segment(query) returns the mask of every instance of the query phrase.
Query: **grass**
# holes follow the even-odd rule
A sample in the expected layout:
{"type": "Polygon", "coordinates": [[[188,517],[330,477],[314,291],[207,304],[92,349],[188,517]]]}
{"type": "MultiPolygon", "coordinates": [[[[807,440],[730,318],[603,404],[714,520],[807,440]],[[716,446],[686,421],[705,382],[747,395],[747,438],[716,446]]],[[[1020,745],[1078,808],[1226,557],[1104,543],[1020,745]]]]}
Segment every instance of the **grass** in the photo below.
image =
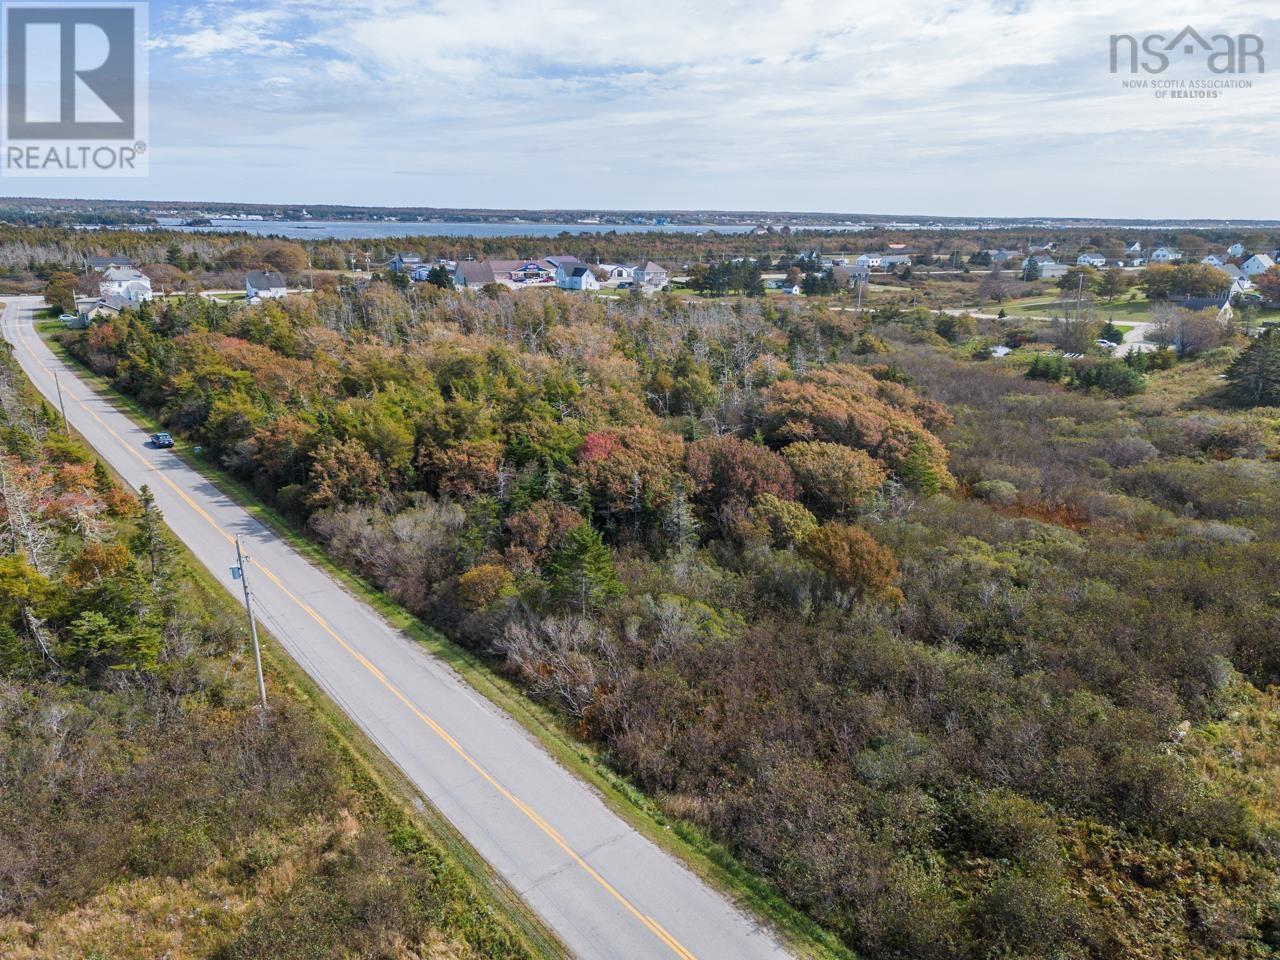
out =
{"type": "MultiPolygon", "coordinates": [[[[249,488],[194,451],[188,443],[180,442],[173,452],[296,550],[382,616],[388,622],[451,667],[478,692],[523,725],[556,760],[599,791],[608,806],[644,836],[685,862],[695,873],[745,909],[768,921],[794,954],[812,960],[852,960],[856,956],[838,938],[788,903],[770,881],[746,869],[728,849],[690,822],[668,817],[658,804],[633,783],[610,768],[594,747],[579,740],[562,716],[525,696],[521,689],[481,659],[408,612],[368,582],[335,564],[320,548],[277,511],[262,502],[249,488]]],[[[62,330],[58,323],[36,325],[54,351],[81,372],[82,378],[150,433],[163,428],[150,414],[83,365],[49,334],[62,330]]]]}
{"type": "MultiPolygon", "coordinates": [[[[1072,313],[1076,307],[1074,298],[1037,297],[1006,302],[1003,307],[1009,315],[1036,317],[1060,315],[1064,309],[1072,313]]],[[[1088,302],[1092,306],[1097,317],[1104,320],[1111,317],[1123,318],[1138,322],[1146,321],[1150,318],[1151,303],[1142,296],[1135,300],[1122,299],[1111,302],[1096,299],[1088,302]]]]}

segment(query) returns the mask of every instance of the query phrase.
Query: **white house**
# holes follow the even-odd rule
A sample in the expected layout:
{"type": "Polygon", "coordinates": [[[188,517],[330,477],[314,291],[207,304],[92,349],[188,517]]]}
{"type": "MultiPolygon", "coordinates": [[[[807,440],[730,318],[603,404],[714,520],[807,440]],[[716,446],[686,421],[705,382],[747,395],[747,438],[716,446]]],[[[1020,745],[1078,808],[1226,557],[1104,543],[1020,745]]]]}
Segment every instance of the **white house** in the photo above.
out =
{"type": "Polygon", "coordinates": [[[150,279],[139,271],[130,267],[109,267],[103,274],[103,279],[100,284],[100,292],[102,299],[118,298],[130,304],[135,304],[154,298],[150,279]]]}
{"type": "Polygon", "coordinates": [[[1079,255],[1076,261],[1077,265],[1099,268],[1105,267],[1107,262],[1106,257],[1098,253],[1092,253],[1086,252],[1079,255]]]}
{"type": "Polygon", "coordinates": [[[1168,247],[1160,247],[1153,251],[1150,256],[1150,262],[1155,263],[1169,263],[1179,261],[1184,257],[1181,251],[1168,247]]]}
{"type": "Polygon", "coordinates": [[[875,253],[864,253],[857,258],[854,265],[861,268],[876,269],[880,268],[884,254],[875,253]]]}
{"type": "Polygon", "coordinates": [[[1263,254],[1259,254],[1252,257],[1243,264],[1241,269],[1246,277],[1251,278],[1255,277],[1264,273],[1277,265],[1270,255],[1263,254]]]}
{"type": "Polygon", "coordinates": [[[600,268],[606,272],[606,277],[608,282],[618,283],[633,282],[636,267],[632,265],[608,264],[601,264],[600,268]]]}
{"type": "Polygon", "coordinates": [[[880,258],[880,266],[882,270],[891,271],[899,266],[912,264],[912,257],[908,255],[885,255],[880,258]]]}
{"type": "Polygon", "coordinates": [[[599,290],[601,284],[588,264],[567,262],[559,265],[556,270],[556,284],[560,289],[571,290],[599,290]]]}
{"type": "Polygon", "coordinates": [[[1143,248],[1141,242],[1135,241],[1126,248],[1126,256],[1131,257],[1140,256],[1143,252],[1143,248]]]}
{"type": "Polygon", "coordinates": [[[1010,260],[1016,259],[1022,255],[1020,251],[1004,249],[1000,249],[984,251],[990,255],[993,262],[998,263],[1004,263],[1010,260]]]}
{"type": "Polygon", "coordinates": [[[633,282],[643,287],[659,290],[665,287],[669,281],[668,272],[662,267],[652,261],[648,261],[642,266],[636,268],[633,272],[633,282]]]}
{"type": "Polygon", "coordinates": [[[245,284],[246,292],[246,297],[249,301],[273,299],[280,299],[288,295],[286,282],[283,275],[274,271],[251,271],[246,276],[245,284]]]}
{"type": "Polygon", "coordinates": [[[1228,248],[1227,253],[1228,257],[1233,258],[1238,258],[1243,256],[1245,249],[1241,243],[1237,242],[1228,248]]]}
{"type": "Polygon", "coordinates": [[[1202,264],[1220,268],[1224,266],[1224,262],[1221,258],[1214,254],[1209,254],[1203,258],[1201,262],[1202,264]]]}

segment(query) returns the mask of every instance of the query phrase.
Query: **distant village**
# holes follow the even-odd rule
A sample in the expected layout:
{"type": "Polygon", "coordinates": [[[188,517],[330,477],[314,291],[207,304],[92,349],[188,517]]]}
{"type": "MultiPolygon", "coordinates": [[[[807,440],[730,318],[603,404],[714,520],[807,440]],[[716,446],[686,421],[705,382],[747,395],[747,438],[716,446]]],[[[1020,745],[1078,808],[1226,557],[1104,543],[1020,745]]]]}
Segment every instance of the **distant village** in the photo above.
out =
{"type": "MultiPolygon", "coordinates": [[[[984,249],[963,259],[957,253],[947,257],[919,253],[898,242],[881,251],[830,257],[815,249],[776,263],[743,256],[724,261],[723,267],[747,266],[756,272],[760,289],[795,296],[861,288],[881,277],[890,281],[927,270],[932,274],[997,270],[1024,281],[1058,281],[1081,268],[1137,274],[1150,266],[1198,263],[1222,273],[1222,287],[1203,299],[1224,303],[1255,289],[1254,280],[1276,268],[1280,250],[1251,252],[1238,242],[1193,260],[1171,245],[1147,249],[1137,240],[1115,245],[1112,255],[1091,249],[1062,250],[1057,242],[1032,243],[1027,249],[1005,248],[984,249]]],[[[531,259],[428,259],[414,253],[397,252],[381,266],[385,276],[405,284],[427,283],[462,290],[478,290],[493,285],[514,289],[547,288],[582,292],[617,291],[649,296],[678,284],[697,291],[689,276],[708,269],[704,264],[663,265],[651,260],[635,263],[587,262],[568,254],[531,259]]],[[[65,324],[79,326],[155,298],[152,280],[127,257],[86,257],[83,270],[99,277],[97,298],[81,303],[77,315],[63,317],[65,324]]],[[[243,276],[244,299],[251,304],[283,298],[291,292],[286,276],[274,270],[249,270],[243,276]]]]}

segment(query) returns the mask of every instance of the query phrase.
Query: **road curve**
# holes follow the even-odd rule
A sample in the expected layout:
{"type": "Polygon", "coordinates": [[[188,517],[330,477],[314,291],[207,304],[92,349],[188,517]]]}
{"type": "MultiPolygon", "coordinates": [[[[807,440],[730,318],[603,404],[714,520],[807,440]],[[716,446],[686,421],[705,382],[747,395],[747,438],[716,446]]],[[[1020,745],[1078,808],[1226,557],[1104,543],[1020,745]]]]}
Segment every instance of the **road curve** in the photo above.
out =
{"type": "Polygon", "coordinates": [[[169,453],[148,449],[145,432],[88,386],[39,338],[31,319],[40,299],[4,298],[3,333],[28,377],[56,407],[59,381],[68,420],[108,463],[136,489],[149,484],[170,528],[234,596],[238,587],[228,579],[235,536],[240,535],[251,558],[248,572],[262,618],[286,650],[387,755],[579,958],[586,960],[749,960],[788,957],[774,937],[609,810],[593,790],[556,763],[523,728],[269,531],[203,477],[169,453]]]}

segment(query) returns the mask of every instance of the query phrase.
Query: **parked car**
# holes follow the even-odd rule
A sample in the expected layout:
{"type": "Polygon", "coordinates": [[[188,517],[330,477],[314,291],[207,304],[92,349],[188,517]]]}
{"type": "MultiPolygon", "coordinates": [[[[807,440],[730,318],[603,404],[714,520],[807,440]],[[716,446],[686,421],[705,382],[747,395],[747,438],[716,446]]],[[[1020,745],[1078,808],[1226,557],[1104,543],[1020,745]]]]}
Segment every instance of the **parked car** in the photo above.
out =
{"type": "Polygon", "coordinates": [[[166,449],[175,447],[175,442],[169,433],[164,432],[152,434],[151,439],[152,446],[158,449],[166,449]]]}

